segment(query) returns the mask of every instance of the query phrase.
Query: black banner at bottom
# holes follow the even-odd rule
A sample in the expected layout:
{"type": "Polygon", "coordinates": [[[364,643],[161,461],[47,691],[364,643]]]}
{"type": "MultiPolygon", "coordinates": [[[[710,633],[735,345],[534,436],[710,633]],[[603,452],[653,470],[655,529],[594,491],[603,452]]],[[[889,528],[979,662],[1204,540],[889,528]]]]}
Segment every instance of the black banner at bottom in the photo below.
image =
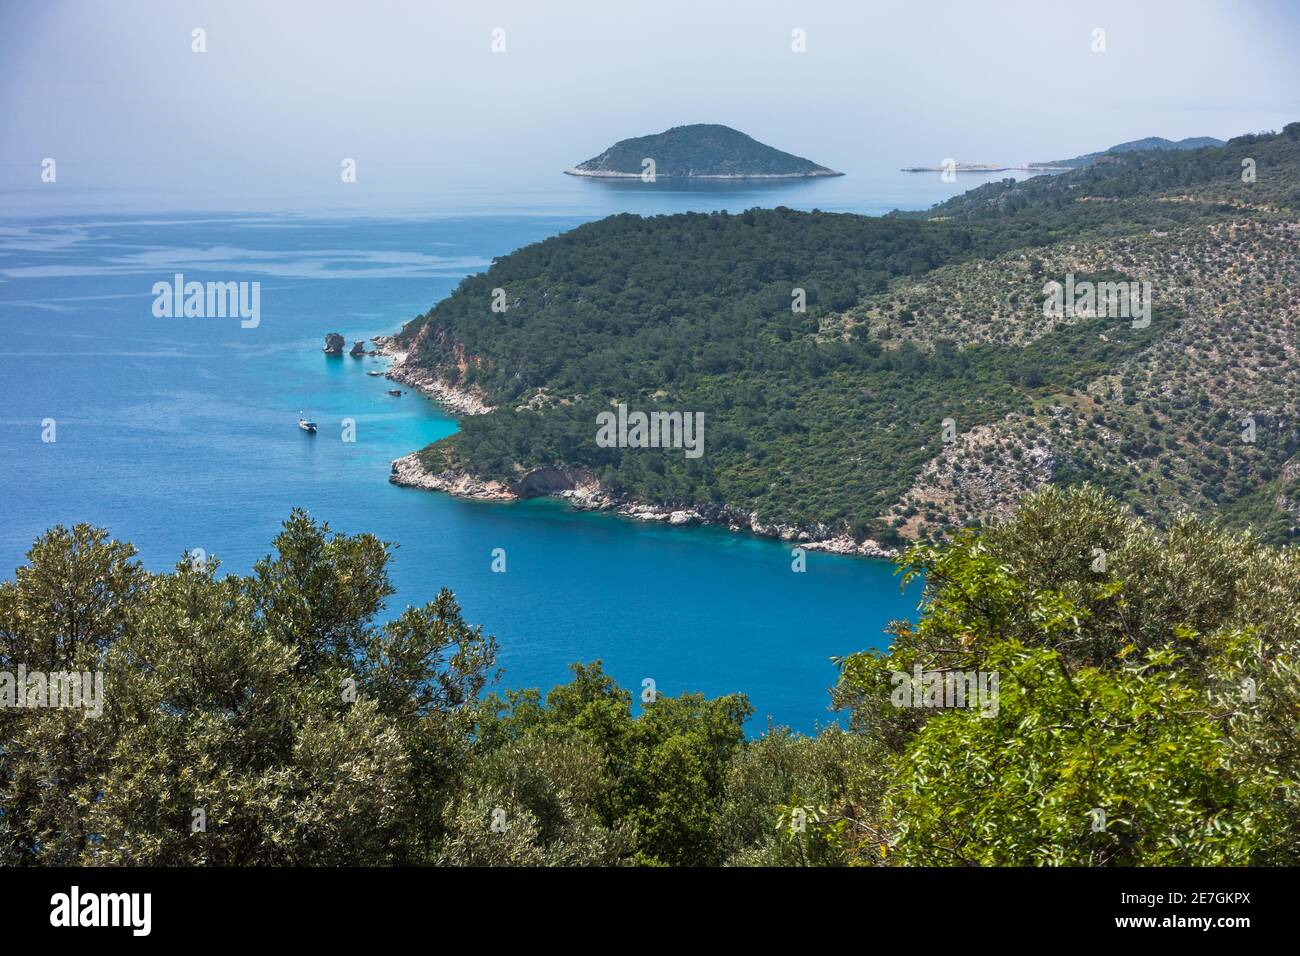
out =
{"type": "Polygon", "coordinates": [[[513,935],[535,942],[579,927],[681,940],[679,925],[697,935],[735,938],[770,932],[774,919],[816,936],[818,925],[842,934],[844,920],[970,932],[1049,931],[1058,939],[1134,936],[1185,940],[1192,935],[1226,945],[1259,931],[1279,933],[1290,921],[1296,870],[1127,869],[1123,870],[935,869],[875,868],[840,870],[544,870],[400,868],[389,869],[0,869],[6,940],[46,934],[127,941],[214,942],[270,939],[281,933],[296,944],[398,941],[420,932],[483,932],[494,947],[513,935]]]}

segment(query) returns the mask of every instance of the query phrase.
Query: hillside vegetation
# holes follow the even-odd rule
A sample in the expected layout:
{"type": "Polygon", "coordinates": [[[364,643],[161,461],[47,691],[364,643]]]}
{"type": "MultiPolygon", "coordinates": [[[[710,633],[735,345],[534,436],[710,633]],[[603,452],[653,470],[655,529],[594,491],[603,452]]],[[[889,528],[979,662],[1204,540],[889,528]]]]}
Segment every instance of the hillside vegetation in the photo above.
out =
{"type": "Polygon", "coordinates": [[[1073,167],[1091,165],[1105,156],[1119,153],[1158,150],[1184,150],[1224,146],[1224,141],[1211,137],[1189,137],[1175,141],[1160,137],[1146,137],[1138,140],[1129,141],[1115,145],[1106,150],[1081,155],[1069,159],[1035,163],[1030,165],[1068,166],[1073,167]]]}
{"type": "Polygon", "coordinates": [[[540,466],[587,468],[619,500],[706,510],[724,505],[768,523],[884,540],[934,539],[1009,513],[1019,495],[1038,487],[1090,481],[1163,525],[1183,511],[1220,516],[1232,527],[1255,527],[1271,541],[1289,540],[1300,525],[1300,257],[1300,123],[1279,133],[1240,137],[1222,148],[1128,153],[1072,173],[985,185],[930,210],[880,218],[783,209],[651,217],[613,216],[504,256],[403,329],[398,339],[413,363],[441,380],[482,394],[495,411],[463,420],[461,431],[421,453],[425,465],[514,482],[540,466]],[[705,413],[705,454],[693,460],[675,449],[605,448],[596,444],[596,414],[619,402],[638,409],[705,413]],[[1144,327],[1106,314],[1044,315],[1044,285],[1069,275],[1078,281],[1150,283],[1151,321],[1144,327]]]}

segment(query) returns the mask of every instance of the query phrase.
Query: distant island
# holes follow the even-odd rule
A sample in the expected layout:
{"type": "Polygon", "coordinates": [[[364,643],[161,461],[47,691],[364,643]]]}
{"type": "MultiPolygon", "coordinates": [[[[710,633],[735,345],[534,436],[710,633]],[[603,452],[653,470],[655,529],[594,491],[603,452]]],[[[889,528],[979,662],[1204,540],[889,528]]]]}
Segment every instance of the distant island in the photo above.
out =
{"type": "MultiPolygon", "coordinates": [[[[1224,141],[1211,137],[1191,137],[1176,141],[1160,137],[1148,137],[1115,145],[1106,150],[1085,154],[1068,159],[1049,161],[1037,161],[1019,165],[1002,165],[983,163],[956,163],[950,171],[985,173],[1015,171],[1061,171],[1093,165],[1107,157],[1125,153],[1158,150],[1187,150],[1224,146],[1224,141]]],[[[948,171],[948,166],[906,166],[901,171],[911,173],[948,171]]]]}
{"type": "Polygon", "coordinates": [[[783,179],[839,176],[843,174],[805,159],[768,146],[737,130],[719,124],[692,124],[673,128],[661,133],[619,141],[599,155],[565,171],[569,175],[596,178],[641,178],[651,169],[655,178],[716,179],[783,179]]]}

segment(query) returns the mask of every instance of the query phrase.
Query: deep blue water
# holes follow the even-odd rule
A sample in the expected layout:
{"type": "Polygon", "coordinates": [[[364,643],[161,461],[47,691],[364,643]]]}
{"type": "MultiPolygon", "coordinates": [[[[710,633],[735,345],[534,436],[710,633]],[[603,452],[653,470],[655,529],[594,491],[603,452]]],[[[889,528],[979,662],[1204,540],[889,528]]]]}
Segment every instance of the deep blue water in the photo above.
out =
{"type": "MultiPolygon", "coordinates": [[[[456,422],[414,392],[392,399],[377,359],[327,359],[320,350],[325,332],[341,331],[349,340],[392,331],[451,291],[463,275],[485,269],[492,258],[619,208],[647,212],[819,202],[787,200],[758,188],[705,195],[688,189],[638,193],[579,182],[586,205],[576,215],[520,214],[518,197],[496,210],[420,218],[312,218],[272,214],[68,215],[0,221],[0,574],[9,577],[36,536],[53,524],[90,521],[135,544],[149,569],[165,569],[196,547],[220,558],[227,571],[247,572],[295,505],[343,532],[370,531],[399,546],[390,570],[398,591],[390,609],[428,600],[444,585],[455,591],[469,622],[481,624],[501,642],[502,687],[551,686],[566,679],[569,662],[598,660],[627,688],[653,677],[661,694],[747,692],[756,709],[752,733],[773,722],[805,731],[830,720],[827,691],[836,676],[831,657],[882,644],[887,621],[915,614],[916,593],[903,596],[889,563],[809,554],[806,574],[791,573],[789,546],[710,529],[670,529],[573,511],[552,500],[509,504],[468,502],[387,484],[390,461],[454,430],[456,422]],[[154,318],[151,286],[177,272],[192,280],[261,282],[261,324],[248,330],[231,318],[154,318]],[[321,423],[314,438],[295,427],[300,410],[321,423]],[[507,573],[491,572],[492,550],[507,552],[507,573]],[[345,417],[356,420],[356,442],[340,440],[345,417]],[[41,441],[44,419],[56,420],[57,442],[41,441]]],[[[914,197],[920,206],[939,198],[935,176],[914,197]]],[[[875,213],[899,204],[885,203],[858,202],[875,213]]]]}

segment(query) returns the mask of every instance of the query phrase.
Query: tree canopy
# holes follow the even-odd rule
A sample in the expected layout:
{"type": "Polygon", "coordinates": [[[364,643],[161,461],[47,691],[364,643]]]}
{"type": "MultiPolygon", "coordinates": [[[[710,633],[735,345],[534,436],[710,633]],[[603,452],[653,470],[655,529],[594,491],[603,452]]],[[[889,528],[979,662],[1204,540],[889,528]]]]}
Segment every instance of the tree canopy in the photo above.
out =
{"type": "Polygon", "coordinates": [[[0,674],[93,671],[103,676],[102,713],[71,706],[0,706],[0,863],[11,865],[143,864],[746,865],[1110,865],[1295,864],[1300,857],[1300,674],[1300,557],[1190,517],[1158,531],[1097,490],[1086,487],[1032,495],[1014,518],[937,545],[915,545],[898,563],[903,576],[924,578],[925,598],[918,621],[893,624],[889,649],[845,657],[832,701],[846,721],[808,737],[778,727],[747,740],[745,697],[632,696],[594,664],[574,664],[571,682],[548,690],[497,691],[496,641],[465,621],[451,593],[391,615],[387,545],[370,535],[346,536],[296,511],[250,575],[221,575],[218,561],[185,556],[169,573],[145,572],[130,546],[86,525],[53,528],[36,542],[13,580],[0,583],[0,674]],[[986,675],[978,701],[898,695],[915,675],[986,675]]]}

